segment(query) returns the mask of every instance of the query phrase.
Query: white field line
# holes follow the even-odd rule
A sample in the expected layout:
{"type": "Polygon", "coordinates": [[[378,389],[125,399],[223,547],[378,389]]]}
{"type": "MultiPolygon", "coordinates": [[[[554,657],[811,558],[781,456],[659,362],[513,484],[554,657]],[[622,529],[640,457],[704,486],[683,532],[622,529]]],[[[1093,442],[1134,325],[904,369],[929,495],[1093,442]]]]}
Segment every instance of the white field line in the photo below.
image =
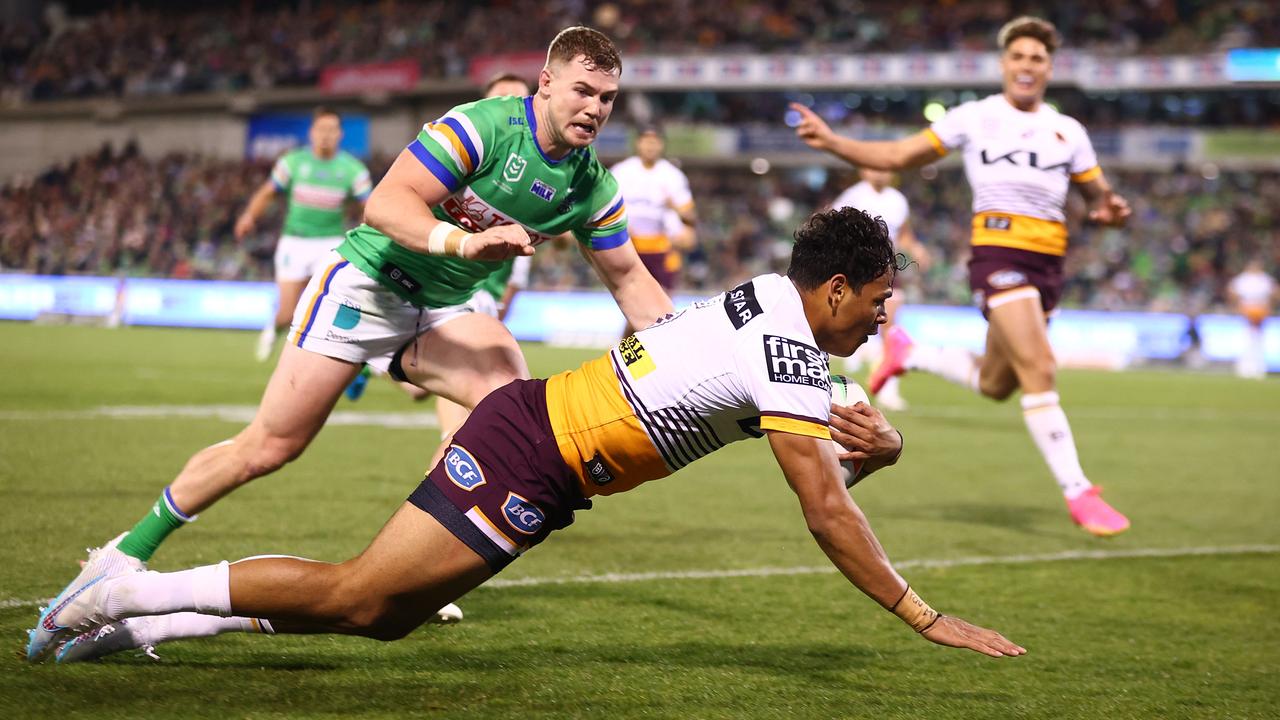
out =
{"type": "MultiPolygon", "coordinates": [[[[256,411],[256,407],[247,405],[160,405],[156,406],[103,406],[89,409],[37,411],[0,411],[0,421],[82,420],[97,419],[126,420],[184,419],[213,420],[245,425],[251,421],[256,411]]],[[[439,426],[434,412],[370,412],[339,410],[331,413],[327,425],[366,426],[394,429],[433,429],[439,426]]]]}
{"type": "MultiPolygon", "coordinates": [[[[213,420],[246,425],[253,417],[257,407],[246,405],[157,405],[153,406],[102,406],[94,408],[62,410],[0,410],[0,422],[69,421],[98,419],[129,420],[181,419],[213,420]]],[[[1280,411],[1269,411],[1264,409],[1222,410],[1199,408],[1190,411],[1186,408],[1158,406],[1144,407],[1122,406],[1098,406],[1073,408],[1067,407],[1070,418],[1129,422],[1154,421],[1175,421],[1181,424],[1230,420],[1244,420],[1258,423],[1280,422],[1280,411]]],[[[328,425],[370,426],[394,429],[433,429],[439,427],[434,412],[367,412],[351,410],[338,410],[329,417],[328,425]]],[[[908,416],[922,418],[991,420],[992,416],[990,407],[971,405],[914,405],[908,416]]],[[[1011,411],[1009,418],[1014,419],[1017,414],[1011,411]]]]}
{"type": "MultiPolygon", "coordinates": [[[[1214,547],[1152,548],[1125,550],[1066,551],[1056,553],[997,556],[979,556],[942,559],[909,559],[893,563],[897,569],[930,568],[946,568],[993,565],[1021,565],[1069,561],[1240,555],[1280,553],[1280,545],[1242,545],[1214,547]]],[[[827,574],[836,573],[835,567],[828,566],[767,567],[726,570],[699,570],[635,573],[612,573],[555,577],[495,578],[480,587],[493,589],[578,584],[609,584],[677,580],[696,580],[827,574]]],[[[0,600],[0,610],[34,607],[47,603],[49,599],[28,599],[9,598],[0,600]]]]}

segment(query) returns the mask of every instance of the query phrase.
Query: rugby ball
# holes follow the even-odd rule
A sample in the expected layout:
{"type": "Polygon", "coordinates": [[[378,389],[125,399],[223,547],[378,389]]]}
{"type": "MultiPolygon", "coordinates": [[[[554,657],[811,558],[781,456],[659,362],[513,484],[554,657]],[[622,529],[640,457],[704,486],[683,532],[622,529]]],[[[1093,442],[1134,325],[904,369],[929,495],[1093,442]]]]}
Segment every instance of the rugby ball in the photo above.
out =
{"type": "MultiPolygon", "coordinates": [[[[867,394],[863,388],[855,382],[842,375],[831,375],[831,386],[832,404],[847,407],[862,402],[871,405],[867,394]]],[[[856,481],[862,469],[862,461],[841,461],[843,478],[846,488],[850,488],[856,481]]],[[[839,443],[833,439],[831,441],[837,453],[843,453],[848,451],[839,443]]]]}

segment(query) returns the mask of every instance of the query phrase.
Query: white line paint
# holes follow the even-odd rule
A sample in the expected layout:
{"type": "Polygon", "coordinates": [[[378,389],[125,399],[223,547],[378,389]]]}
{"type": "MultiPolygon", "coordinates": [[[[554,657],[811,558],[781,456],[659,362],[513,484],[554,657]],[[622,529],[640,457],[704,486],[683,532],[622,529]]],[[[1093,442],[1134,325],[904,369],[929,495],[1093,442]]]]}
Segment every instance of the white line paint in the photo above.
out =
{"type": "MultiPolygon", "coordinates": [[[[95,419],[128,420],[183,419],[212,420],[238,424],[249,424],[256,411],[256,407],[247,405],[163,405],[159,406],[107,406],[78,410],[22,411],[0,411],[0,421],[90,420],[95,419]]],[[[331,413],[327,425],[350,426],[369,426],[392,429],[433,429],[439,426],[434,412],[367,412],[340,410],[331,413]]]]}
{"type": "MultiPolygon", "coordinates": [[[[1240,555],[1280,553],[1280,545],[1242,545],[1219,547],[1146,548],[1127,550],[1067,551],[1055,553],[1000,556],[980,556],[940,559],[909,559],[893,563],[897,569],[928,568],[946,568],[993,565],[1021,565],[1069,561],[1240,555]]],[[[702,570],[632,573],[612,573],[558,577],[494,578],[480,588],[503,588],[577,584],[609,584],[677,580],[694,580],[828,574],[837,572],[832,565],[820,566],[770,567],[727,570],[702,570]]],[[[49,599],[27,599],[9,598],[0,600],[0,610],[34,607],[47,603],[49,599]]]]}
{"type": "MultiPolygon", "coordinates": [[[[1137,558],[1166,558],[1280,553],[1280,545],[1245,545],[1221,547],[1149,548],[1127,550],[1065,551],[1057,553],[999,556],[983,556],[936,559],[909,559],[892,563],[896,569],[935,568],[1010,564],[1014,565],[1086,560],[1103,560],[1137,558]]],[[[693,580],[750,577],[788,576],[836,573],[833,565],[813,566],[748,568],[732,570],[699,570],[641,573],[614,573],[558,577],[496,578],[480,586],[498,588],[574,584],[599,584],[637,582],[661,580],[693,580]]]]}
{"type": "MultiPolygon", "coordinates": [[[[180,419],[214,420],[246,425],[253,417],[257,407],[246,405],[159,405],[155,406],[103,406],[95,408],[60,410],[0,410],[0,422],[57,421],[100,419],[127,420],[180,419]]],[[[1180,407],[1087,406],[1071,408],[1072,418],[1120,422],[1145,421],[1190,423],[1217,422],[1225,420],[1243,420],[1258,423],[1280,421],[1280,412],[1261,409],[1243,409],[1224,411],[1207,408],[1197,408],[1192,412],[1180,407]]],[[[367,412],[338,410],[331,415],[328,424],[390,428],[433,429],[439,427],[434,412],[367,412]]],[[[909,416],[919,418],[993,420],[991,407],[969,405],[913,405],[909,416]]],[[[1021,423],[1020,415],[1008,414],[1008,420],[1021,423]]]]}

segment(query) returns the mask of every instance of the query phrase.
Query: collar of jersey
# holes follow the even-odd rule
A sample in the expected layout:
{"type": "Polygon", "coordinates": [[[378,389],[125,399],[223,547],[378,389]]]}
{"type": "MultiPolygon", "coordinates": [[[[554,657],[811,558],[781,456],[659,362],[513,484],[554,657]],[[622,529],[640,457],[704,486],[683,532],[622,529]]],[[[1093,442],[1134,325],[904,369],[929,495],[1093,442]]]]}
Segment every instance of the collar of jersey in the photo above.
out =
{"type": "Polygon", "coordinates": [[[573,152],[558,160],[554,160],[547,155],[540,146],[537,136],[537,123],[533,107],[533,97],[531,95],[524,98],[524,103],[526,118],[526,124],[532,136],[533,144],[544,161],[548,164],[554,166],[571,156],[573,152]]]}

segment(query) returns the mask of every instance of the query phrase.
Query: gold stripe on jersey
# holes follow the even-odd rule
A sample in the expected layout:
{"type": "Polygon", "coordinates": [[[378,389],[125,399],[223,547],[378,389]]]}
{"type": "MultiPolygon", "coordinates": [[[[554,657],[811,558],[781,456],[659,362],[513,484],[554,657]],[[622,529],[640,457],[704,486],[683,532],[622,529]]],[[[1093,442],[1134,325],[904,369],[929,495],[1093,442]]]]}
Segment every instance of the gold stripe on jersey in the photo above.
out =
{"type": "Polygon", "coordinates": [[[762,413],[760,424],[761,429],[767,431],[771,430],[829,440],[831,436],[829,427],[808,420],[762,413]]]}
{"type": "Polygon", "coordinates": [[[1101,176],[1102,172],[1101,166],[1095,166],[1083,172],[1072,174],[1070,177],[1071,182],[1079,184],[1089,182],[1101,176]]]}
{"type": "Polygon", "coordinates": [[[990,212],[981,212],[974,215],[972,223],[972,246],[998,246],[1059,256],[1066,255],[1068,233],[1063,223],[1022,215],[990,212]]]}
{"type": "Polygon", "coordinates": [[[923,132],[939,156],[939,158],[948,154],[948,150],[936,133],[930,128],[926,128],[923,132]]]}
{"type": "Polygon", "coordinates": [[[636,412],[623,395],[610,355],[606,354],[573,370],[548,378],[546,389],[549,419],[563,460],[578,478],[584,497],[612,494],[633,488],[647,481],[671,474],[664,460],[650,439],[636,412]],[[605,485],[598,485],[587,477],[586,463],[598,459],[613,473],[613,479],[605,485]]]}
{"type": "Polygon", "coordinates": [[[632,242],[637,252],[648,254],[668,252],[672,247],[670,239],[664,234],[646,235],[636,234],[631,236],[632,242]]]}

